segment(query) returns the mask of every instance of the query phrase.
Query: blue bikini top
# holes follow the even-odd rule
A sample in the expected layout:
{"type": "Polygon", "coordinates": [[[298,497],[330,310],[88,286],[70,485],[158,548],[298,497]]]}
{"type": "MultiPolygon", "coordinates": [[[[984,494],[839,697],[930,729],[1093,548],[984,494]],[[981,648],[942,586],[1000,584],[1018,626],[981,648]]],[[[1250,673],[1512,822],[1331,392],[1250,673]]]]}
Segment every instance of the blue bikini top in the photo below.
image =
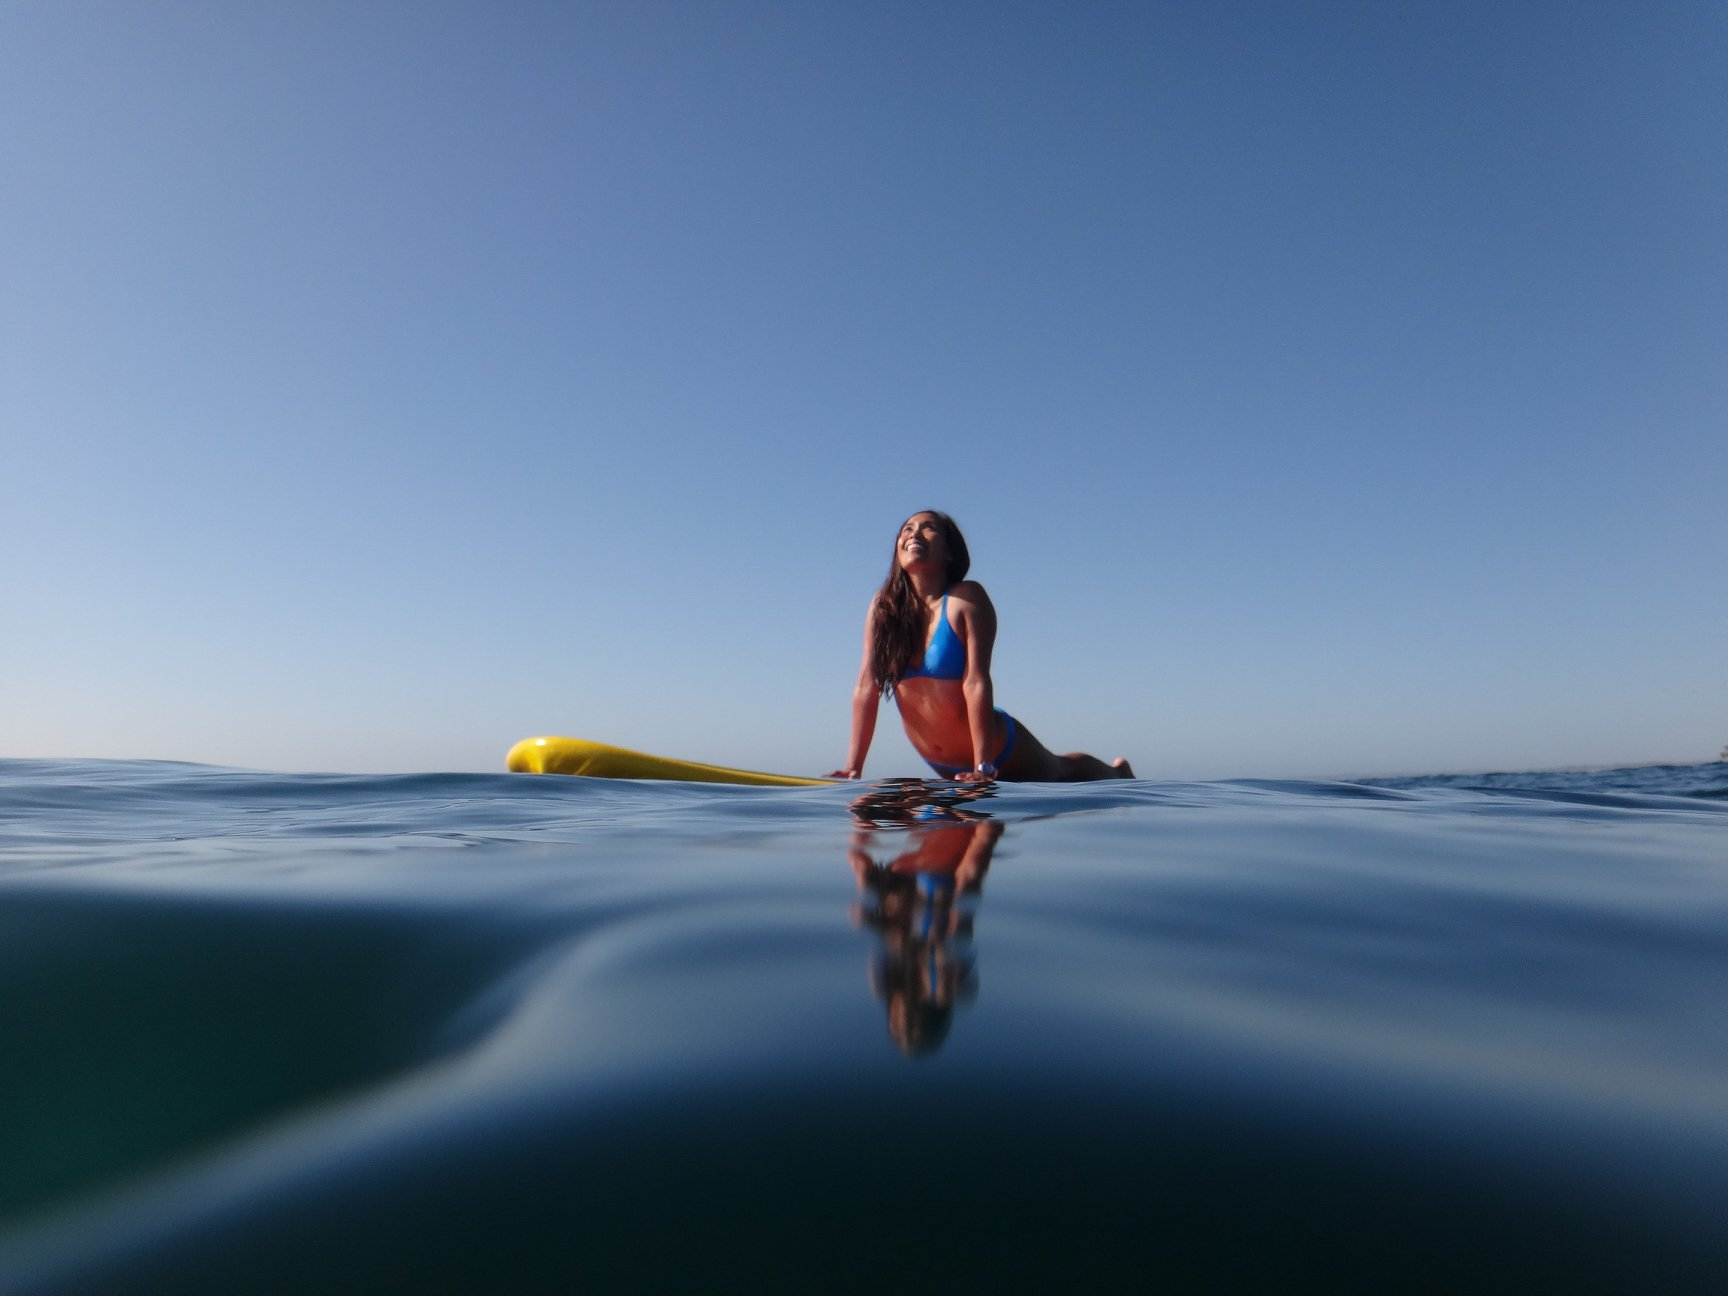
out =
{"type": "Polygon", "coordinates": [[[902,679],[923,678],[956,680],[964,678],[967,665],[967,654],[965,644],[955,633],[947,618],[948,595],[944,593],[934,636],[928,644],[921,664],[904,672],[902,679]]]}

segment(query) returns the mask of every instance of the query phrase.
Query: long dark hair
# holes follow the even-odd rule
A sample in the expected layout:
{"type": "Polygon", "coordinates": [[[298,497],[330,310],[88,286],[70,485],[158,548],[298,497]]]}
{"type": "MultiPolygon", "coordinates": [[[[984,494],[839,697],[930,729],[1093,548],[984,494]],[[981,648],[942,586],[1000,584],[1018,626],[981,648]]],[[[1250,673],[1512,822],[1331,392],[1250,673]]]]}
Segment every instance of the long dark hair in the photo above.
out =
{"type": "MultiPolygon", "coordinates": [[[[928,611],[898,559],[900,532],[898,528],[888,575],[877,594],[872,609],[873,646],[871,668],[873,681],[882,694],[891,696],[899,678],[922,659],[929,628],[928,611]]],[[[969,548],[958,526],[950,516],[935,510],[918,510],[911,518],[927,512],[935,519],[943,535],[949,558],[945,574],[944,591],[965,578],[970,568],[969,548]]]]}

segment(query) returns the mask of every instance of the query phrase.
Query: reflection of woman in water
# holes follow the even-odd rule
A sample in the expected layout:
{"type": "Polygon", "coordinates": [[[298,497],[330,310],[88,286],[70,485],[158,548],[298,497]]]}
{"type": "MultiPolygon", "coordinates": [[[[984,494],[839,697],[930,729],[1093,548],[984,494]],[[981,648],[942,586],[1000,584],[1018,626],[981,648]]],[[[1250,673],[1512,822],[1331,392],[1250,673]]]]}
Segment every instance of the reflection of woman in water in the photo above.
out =
{"type": "Polygon", "coordinates": [[[859,778],[873,737],[881,696],[894,696],[909,740],[939,776],[965,781],[1011,780],[1072,781],[1134,777],[1125,758],[1110,764],[1084,753],[1052,754],[1032,733],[995,705],[990,670],[997,626],[994,608],[982,585],[965,579],[970,566],[969,551],[957,525],[945,514],[927,510],[909,517],[899,532],[887,579],[872,601],[867,619],[862,666],[853,697],[851,734],[845,766],[829,777],[859,778]]]}
{"type": "MultiPolygon", "coordinates": [[[[890,1036],[904,1053],[914,1056],[933,1052],[945,1040],[955,1006],[976,994],[974,963],[969,947],[973,919],[958,898],[978,893],[1002,826],[996,822],[927,802],[914,810],[915,824],[902,840],[904,848],[889,865],[878,864],[867,848],[883,838],[868,830],[857,832],[849,854],[862,896],[854,917],[879,935],[883,948],[872,968],[872,987],[886,1005],[890,1036]]],[[[891,822],[907,811],[905,804],[887,805],[880,797],[869,808],[853,807],[867,823],[891,822]]]]}

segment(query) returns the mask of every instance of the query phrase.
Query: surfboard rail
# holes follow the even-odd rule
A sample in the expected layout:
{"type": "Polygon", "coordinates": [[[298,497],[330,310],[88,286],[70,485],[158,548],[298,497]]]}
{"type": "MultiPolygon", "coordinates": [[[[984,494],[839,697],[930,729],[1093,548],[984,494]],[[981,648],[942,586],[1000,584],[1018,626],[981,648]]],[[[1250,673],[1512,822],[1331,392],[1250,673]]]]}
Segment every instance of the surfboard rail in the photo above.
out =
{"type": "Polygon", "coordinates": [[[552,736],[540,736],[522,739],[511,748],[506,758],[506,767],[513,772],[572,775],[599,778],[699,782],[784,787],[833,785],[835,780],[736,769],[657,756],[586,739],[552,736]]]}

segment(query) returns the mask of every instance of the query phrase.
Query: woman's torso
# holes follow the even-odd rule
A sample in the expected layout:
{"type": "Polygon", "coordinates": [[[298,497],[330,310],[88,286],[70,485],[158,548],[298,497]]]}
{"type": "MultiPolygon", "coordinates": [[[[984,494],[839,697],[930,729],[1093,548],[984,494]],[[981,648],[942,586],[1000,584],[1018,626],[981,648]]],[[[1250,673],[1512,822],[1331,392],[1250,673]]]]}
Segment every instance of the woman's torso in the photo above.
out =
{"type": "MultiPolygon", "coordinates": [[[[922,660],[896,682],[894,694],[907,737],[921,757],[938,765],[971,768],[975,761],[964,687],[968,657],[964,638],[954,624],[956,612],[945,593],[941,606],[934,613],[922,660]]],[[[1001,719],[992,715],[992,744],[1000,744],[1001,719]]]]}

